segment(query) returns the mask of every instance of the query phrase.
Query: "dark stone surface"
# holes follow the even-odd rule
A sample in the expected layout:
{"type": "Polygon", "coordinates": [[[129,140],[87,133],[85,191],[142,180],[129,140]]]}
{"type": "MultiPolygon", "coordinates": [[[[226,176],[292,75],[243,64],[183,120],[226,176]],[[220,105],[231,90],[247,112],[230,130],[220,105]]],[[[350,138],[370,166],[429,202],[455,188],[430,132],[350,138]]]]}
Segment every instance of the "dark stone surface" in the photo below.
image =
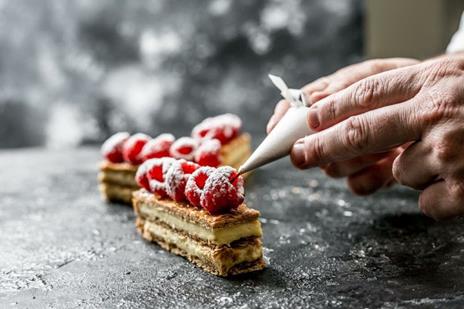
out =
{"type": "Polygon", "coordinates": [[[407,307],[420,308],[427,307],[460,308],[464,307],[464,227],[462,219],[444,223],[436,223],[419,214],[416,204],[417,194],[406,189],[396,188],[368,197],[353,197],[341,182],[329,180],[316,171],[298,172],[290,168],[285,160],[255,173],[248,184],[247,199],[251,207],[261,210],[264,233],[265,254],[269,262],[268,269],[260,273],[227,280],[204,273],[181,258],[165,252],[155,245],[142,241],[134,229],[132,209],[118,205],[107,205],[100,201],[95,178],[99,156],[97,149],[82,149],[77,151],[57,152],[38,150],[4,151],[0,153],[0,306],[68,308],[79,307],[212,307],[266,308],[327,307],[352,308],[371,307],[396,308],[407,307]]]}

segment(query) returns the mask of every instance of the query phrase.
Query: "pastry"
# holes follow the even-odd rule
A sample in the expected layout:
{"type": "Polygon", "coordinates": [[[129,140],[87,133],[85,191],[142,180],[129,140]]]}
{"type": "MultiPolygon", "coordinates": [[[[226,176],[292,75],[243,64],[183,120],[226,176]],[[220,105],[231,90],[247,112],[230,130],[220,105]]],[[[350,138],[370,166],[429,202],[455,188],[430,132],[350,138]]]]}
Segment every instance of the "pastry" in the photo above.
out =
{"type": "Polygon", "coordinates": [[[224,166],[218,168],[203,166],[181,159],[164,158],[148,160],[137,171],[137,182],[143,188],[133,193],[133,206],[137,216],[136,223],[137,229],[144,239],[154,242],[166,250],[184,257],[197,266],[210,273],[225,277],[260,270],[265,267],[261,240],[262,234],[258,211],[248,208],[244,202],[243,180],[232,167],[224,166]]]}

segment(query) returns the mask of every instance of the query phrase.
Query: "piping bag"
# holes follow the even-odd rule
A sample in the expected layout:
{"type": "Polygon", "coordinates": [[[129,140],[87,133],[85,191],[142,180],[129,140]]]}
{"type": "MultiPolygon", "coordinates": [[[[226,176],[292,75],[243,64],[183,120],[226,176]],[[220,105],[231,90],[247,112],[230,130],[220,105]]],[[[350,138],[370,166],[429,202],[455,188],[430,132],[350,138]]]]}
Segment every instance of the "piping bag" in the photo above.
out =
{"type": "Polygon", "coordinates": [[[238,174],[243,174],[288,155],[290,152],[294,143],[299,139],[315,132],[308,127],[307,120],[308,107],[303,94],[301,90],[297,89],[289,89],[284,81],[279,76],[269,75],[269,77],[273,83],[281,92],[282,97],[290,102],[290,107],[280,121],[261,143],[248,159],[238,170],[238,174]]]}

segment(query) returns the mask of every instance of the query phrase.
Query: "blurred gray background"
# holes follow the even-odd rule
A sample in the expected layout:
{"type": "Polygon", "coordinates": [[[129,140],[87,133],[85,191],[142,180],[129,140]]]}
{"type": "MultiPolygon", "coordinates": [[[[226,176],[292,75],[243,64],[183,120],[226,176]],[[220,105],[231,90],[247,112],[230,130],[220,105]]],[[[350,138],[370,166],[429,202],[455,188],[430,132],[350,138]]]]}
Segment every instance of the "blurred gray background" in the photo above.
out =
{"type": "Polygon", "coordinates": [[[292,87],[299,87],[321,75],[329,73],[340,67],[360,60],[363,48],[362,39],[363,3],[357,0],[342,0],[234,1],[230,0],[194,1],[153,0],[149,1],[65,0],[1,0],[0,5],[0,148],[39,146],[62,148],[100,142],[117,130],[140,131],[155,135],[166,130],[179,136],[189,134],[190,128],[205,117],[225,112],[236,113],[244,119],[245,129],[255,134],[264,134],[264,127],[279,97],[278,91],[268,81],[267,74],[271,72],[283,76],[292,87]]]}
{"type": "Polygon", "coordinates": [[[463,0],[253,0],[211,0],[207,1],[153,0],[147,1],[111,0],[0,0],[0,148],[39,146],[65,148],[88,144],[97,144],[118,130],[140,131],[154,135],[169,131],[178,136],[187,135],[192,127],[205,117],[225,112],[236,113],[244,119],[245,129],[256,135],[263,135],[266,122],[279,98],[278,92],[270,83],[266,75],[271,72],[283,76],[292,87],[300,87],[320,76],[365,58],[400,56],[426,58],[442,53],[457,26],[464,4],[463,0]]]}

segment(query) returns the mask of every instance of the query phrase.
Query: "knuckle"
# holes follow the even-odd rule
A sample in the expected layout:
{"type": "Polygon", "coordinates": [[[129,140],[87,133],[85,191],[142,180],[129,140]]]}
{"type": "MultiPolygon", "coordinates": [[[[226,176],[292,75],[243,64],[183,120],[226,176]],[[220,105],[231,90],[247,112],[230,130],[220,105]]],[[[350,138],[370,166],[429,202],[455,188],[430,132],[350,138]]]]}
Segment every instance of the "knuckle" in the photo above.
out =
{"type": "Polygon", "coordinates": [[[305,98],[309,98],[311,95],[313,91],[312,92],[311,88],[308,87],[310,86],[306,86],[302,88],[303,96],[304,94],[305,98]]]}
{"type": "Polygon", "coordinates": [[[372,60],[367,60],[365,63],[372,73],[381,72],[383,72],[385,69],[385,61],[382,59],[370,59],[372,60]]]}
{"type": "Polygon", "coordinates": [[[421,73],[424,73],[423,84],[426,86],[432,85],[446,77],[453,76],[462,76],[462,62],[458,59],[443,58],[436,60],[425,61],[421,67],[421,73]]]}
{"type": "Polygon", "coordinates": [[[377,96],[381,91],[382,85],[377,78],[366,78],[360,82],[356,85],[352,94],[352,102],[357,106],[361,108],[366,108],[372,105],[374,101],[377,96]]]}
{"type": "Polygon", "coordinates": [[[317,161],[317,162],[321,161],[324,157],[325,151],[323,144],[320,138],[315,138],[310,140],[312,141],[310,142],[309,143],[309,139],[305,139],[305,149],[307,149],[308,153],[308,157],[312,159],[312,161],[317,161]]]}
{"type": "Polygon", "coordinates": [[[431,125],[446,119],[453,117],[459,107],[457,103],[458,103],[453,94],[449,92],[445,93],[434,90],[430,90],[426,95],[426,103],[424,107],[420,109],[419,113],[420,115],[419,117],[422,122],[427,125],[431,125]]]}
{"type": "Polygon", "coordinates": [[[320,112],[321,119],[326,119],[324,120],[331,119],[336,119],[337,111],[337,107],[336,103],[334,99],[330,99],[326,104],[322,105],[320,112]]]}
{"type": "Polygon", "coordinates": [[[343,132],[341,132],[344,138],[342,140],[347,149],[356,155],[360,155],[367,144],[368,146],[369,140],[369,136],[368,127],[365,120],[359,116],[354,116],[347,119],[342,127],[343,132]]]}
{"type": "Polygon", "coordinates": [[[433,151],[434,151],[436,159],[440,162],[448,163],[453,161],[457,159],[458,157],[458,153],[459,147],[457,147],[456,143],[454,140],[454,136],[450,135],[445,135],[435,146],[433,151]]]}
{"type": "Polygon", "coordinates": [[[458,201],[463,201],[464,199],[464,182],[462,181],[456,181],[449,185],[449,192],[451,196],[454,199],[458,201]]]}

